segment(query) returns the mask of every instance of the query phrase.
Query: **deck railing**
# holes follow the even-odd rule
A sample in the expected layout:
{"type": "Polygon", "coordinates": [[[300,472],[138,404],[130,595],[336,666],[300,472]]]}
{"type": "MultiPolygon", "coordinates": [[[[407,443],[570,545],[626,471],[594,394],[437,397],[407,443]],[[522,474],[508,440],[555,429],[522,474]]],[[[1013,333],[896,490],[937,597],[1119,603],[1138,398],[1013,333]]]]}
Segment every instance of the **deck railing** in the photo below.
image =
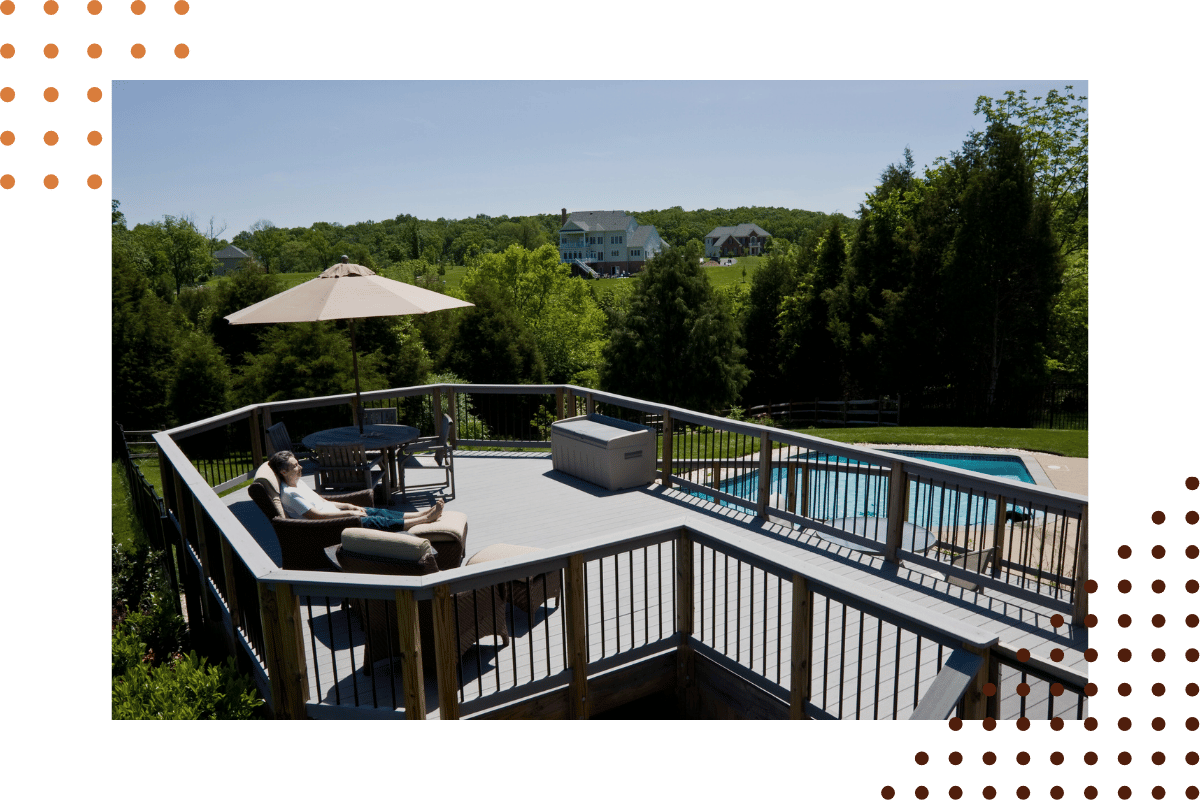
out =
{"type": "MultiPolygon", "coordinates": [[[[223,634],[280,716],[383,715],[425,716],[420,616],[432,627],[439,715],[502,715],[537,696],[541,715],[588,716],[608,673],[637,667],[648,680],[674,687],[694,709],[713,675],[736,675],[755,709],[795,717],[868,717],[982,715],[988,710],[980,676],[1002,679],[994,637],[791,563],[786,557],[692,526],[625,534],[570,551],[546,551],[500,566],[473,566],[421,578],[288,572],[277,568],[214,491],[244,482],[268,451],[264,431],[274,421],[286,418],[293,440],[320,428],[354,421],[351,394],[262,404],[157,434],[169,528],[175,532],[189,618],[223,634]],[[505,614],[513,647],[455,658],[467,608],[505,614]],[[559,601],[525,612],[477,597],[516,582],[532,586],[559,581],[559,601]],[[362,672],[360,660],[369,641],[372,661],[401,666],[362,672]],[[226,452],[195,437],[221,431],[226,452]],[[509,660],[503,673],[482,663],[484,657],[509,660]],[[202,474],[189,454],[208,451],[202,474]]],[[[439,412],[450,413],[460,447],[549,448],[549,420],[595,410],[648,424],[657,432],[662,482],[815,531],[830,533],[883,554],[1072,611],[1079,620],[1086,611],[1087,498],[759,426],[572,386],[464,386],[444,384],[365,393],[367,405],[396,405],[401,421],[431,432],[439,412]],[[904,551],[904,522],[930,527],[939,542],[929,554],[904,551]],[[985,567],[954,566],[952,558],[982,544],[997,556],[985,567]],[[836,520],[866,516],[877,521],[879,536],[855,535],[836,520]]],[[[1043,664],[1020,662],[1025,674],[1051,678],[1084,701],[1085,680],[1043,664]]]]}

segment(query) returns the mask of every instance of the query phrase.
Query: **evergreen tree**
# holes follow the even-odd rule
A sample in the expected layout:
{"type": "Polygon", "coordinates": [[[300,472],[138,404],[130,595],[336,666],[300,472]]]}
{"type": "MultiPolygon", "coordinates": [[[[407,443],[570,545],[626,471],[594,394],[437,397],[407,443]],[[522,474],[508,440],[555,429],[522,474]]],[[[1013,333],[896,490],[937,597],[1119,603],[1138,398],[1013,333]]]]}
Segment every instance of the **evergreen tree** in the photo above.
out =
{"type": "Polygon", "coordinates": [[[607,364],[601,374],[601,385],[608,391],[703,411],[713,411],[735,403],[749,376],[743,361],[745,352],[739,343],[739,331],[728,306],[714,290],[699,265],[699,252],[693,247],[672,248],[649,259],[632,294],[627,312],[616,323],[605,351],[607,364]]]}

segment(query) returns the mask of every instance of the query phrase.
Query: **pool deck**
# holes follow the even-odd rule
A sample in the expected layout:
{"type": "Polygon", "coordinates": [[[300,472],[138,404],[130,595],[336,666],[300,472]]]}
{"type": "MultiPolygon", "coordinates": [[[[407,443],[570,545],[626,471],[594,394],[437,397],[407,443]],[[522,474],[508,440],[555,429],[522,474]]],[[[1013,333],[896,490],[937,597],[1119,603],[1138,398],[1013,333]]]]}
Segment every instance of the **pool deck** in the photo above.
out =
{"type": "MultiPolygon", "coordinates": [[[[694,518],[798,558],[803,562],[954,619],[965,621],[998,635],[1003,643],[1013,648],[1024,647],[1043,659],[1056,647],[1065,653],[1060,666],[1086,675],[1087,629],[1078,625],[1053,626],[1053,610],[1039,604],[990,592],[978,594],[946,583],[943,577],[901,564],[890,564],[876,554],[851,551],[808,532],[753,517],[656,484],[637,490],[609,492],[554,470],[548,453],[463,453],[456,456],[457,496],[447,507],[469,514],[468,556],[496,542],[547,547],[583,541],[618,530],[657,524],[674,524],[694,518]]],[[[242,489],[225,497],[225,501],[271,558],[279,564],[278,542],[269,523],[242,489]]],[[[396,500],[395,508],[405,510],[429,505],[430,497],[410,494],[408,505],[396,500]]],[[[1005,684],[1001,693],[1009,697],[1014,689],[1005,684]]],[[[1015,676],[1004,680],[1015,685],[1015,676]]]]}

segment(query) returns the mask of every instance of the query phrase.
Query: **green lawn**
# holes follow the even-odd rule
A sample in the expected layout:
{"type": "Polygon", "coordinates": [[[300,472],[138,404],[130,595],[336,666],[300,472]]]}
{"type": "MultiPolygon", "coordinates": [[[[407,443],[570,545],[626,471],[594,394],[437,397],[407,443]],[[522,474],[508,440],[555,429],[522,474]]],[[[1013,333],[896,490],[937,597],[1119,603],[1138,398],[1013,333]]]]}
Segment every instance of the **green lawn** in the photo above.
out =
{"type": "Polygon", "coordinates": [[[800,432],[844,443],[923,445],[953,445],[1017,449],[1049,453],[1066,457],[1088,458],[1088,432],[1070,430],[947,427],[883,427],[879,428],[850,428],[796,429],[800,432]]]}
{"type": "Polygon", "coordinates": [[[745,281],[748,286],[755,271],[765,259],[761,256],[739,257],[733,266],[709,266],[703,267],[703,271],[708,275],[714,286],[719,287],[743,282],[743,267],[745,271],[745,281]]]}

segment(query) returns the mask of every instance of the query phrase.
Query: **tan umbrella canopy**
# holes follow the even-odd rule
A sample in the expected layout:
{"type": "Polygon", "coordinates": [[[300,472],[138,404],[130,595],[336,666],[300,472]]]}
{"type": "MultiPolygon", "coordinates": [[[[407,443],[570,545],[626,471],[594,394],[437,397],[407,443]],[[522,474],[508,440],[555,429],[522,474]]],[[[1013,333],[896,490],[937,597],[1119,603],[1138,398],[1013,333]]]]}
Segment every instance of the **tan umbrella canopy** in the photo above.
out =
{"type": "MultiPolygon", "coordinates": [[[[453,308],[470,307],[471,303],[377,275],[365,266],[348,263],[348,256],[342,256],[342,262],[327,269],[316,278],[224,317],[230,324],[288,323],[343,319],[349,320],[356,391],[356,408],[361,408],[361,392],[359,384],[354,328],[355,318],[420,314],[453,308]]],[[[361,432],[363,415],[358,414],[361,432]]]]}

